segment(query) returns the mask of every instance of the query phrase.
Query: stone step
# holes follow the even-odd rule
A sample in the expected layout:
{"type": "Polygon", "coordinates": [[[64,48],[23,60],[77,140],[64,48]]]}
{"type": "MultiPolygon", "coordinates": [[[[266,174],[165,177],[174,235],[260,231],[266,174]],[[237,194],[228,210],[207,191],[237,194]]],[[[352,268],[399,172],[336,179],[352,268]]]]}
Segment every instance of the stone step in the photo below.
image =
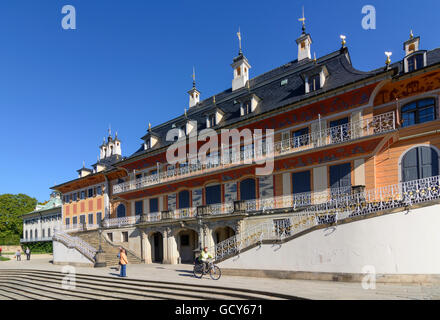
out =
{"type": "MultiPolygon", "coordinates": [[[[293,299],[296,298],[280,294],[242,289],[228,288],[213,286],[200,286],[196,284],[143,280],[127,278],[123,279],[103,276],[99,276],[80,274],[76,274],[76,283],[77,287],[84,291],[96,293],[98,295],[112,293],[117,293],[117,297],[132,299],[293,299]]],[[[20,282],[35,281],[39,281],[42,286],[46,285],[55,285],[61,281],[65,275],[59,272],[51,271],[42,271],[26,270],[16,271],[10,270],[4,275],[10,278],[20,274],[20,282]]]]}

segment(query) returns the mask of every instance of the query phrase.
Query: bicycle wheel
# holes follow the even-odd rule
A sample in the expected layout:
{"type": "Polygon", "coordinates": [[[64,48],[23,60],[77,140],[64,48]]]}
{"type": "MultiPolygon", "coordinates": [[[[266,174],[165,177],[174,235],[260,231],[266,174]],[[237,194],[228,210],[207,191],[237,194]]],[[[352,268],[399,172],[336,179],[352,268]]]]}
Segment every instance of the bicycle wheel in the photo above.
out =
{"type": "Polygon", "coordinates": [[[194,264],[193,272],[195,277],[201,279],[204,273],[203,272],[203,264],[196,264],[195,266],[194,264]]]}
{"type": "Polygon", "coordinates": [[[221,276],[221,271],[219,267],[215,265],[210,269],[210,277],[214,280],[218,280],[221,276]]]}

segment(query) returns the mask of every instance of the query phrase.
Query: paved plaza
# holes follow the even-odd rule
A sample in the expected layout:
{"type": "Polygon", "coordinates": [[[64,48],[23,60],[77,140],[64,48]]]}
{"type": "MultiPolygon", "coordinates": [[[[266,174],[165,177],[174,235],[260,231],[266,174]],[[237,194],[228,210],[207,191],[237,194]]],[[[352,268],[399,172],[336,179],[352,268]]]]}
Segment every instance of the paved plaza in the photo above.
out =
{"type": "MultiPolygon", "coordinates": [[[[347,299],[440,299],[440,285],[395,284],[376,284],[376,289],[364,290],[360,283],[353,283],[322,281],[292,280],[229,276],[222,276],[220,280],[215,281],[206,276],[202,280],[192,277],[192,265],[186,265],[138,264],[136,265],[129,265],[127,270],[129,279],[171,282],[178,284],[185,284],[210,286],[271,292],[306,299],[330,299],[334,300],[347,299]]],[[[25,271],[33,270],[54,271],[61,272],[64,267],[54,265],[50,262],[52,257],[48,255],[34,255],[30,261],[23,260],[19,261],[12,260],[0,263],[0,277],[3,270],[14,270],[21,269],[25,271]]],[[[98,268],[76,267],[77,274],[102,276],[118,278],[116,270],[112,267],[98,268]]]]}

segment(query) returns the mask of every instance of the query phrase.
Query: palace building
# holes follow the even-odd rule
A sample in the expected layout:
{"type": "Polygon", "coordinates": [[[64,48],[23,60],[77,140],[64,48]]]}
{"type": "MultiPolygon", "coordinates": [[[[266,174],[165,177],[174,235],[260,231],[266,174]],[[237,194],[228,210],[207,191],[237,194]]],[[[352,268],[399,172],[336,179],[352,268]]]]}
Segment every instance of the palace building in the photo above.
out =
{"type": "MultiPolygon", "coordinates": [[[[409,208],[403,191],[410,184],[418,186],[410,193],[420,193],[421,180],[433,191],[438,185],[440,146],[439,96],[440,92],[440,49],[424,50],[420,38],[412,35],[403,43],[404,59],[392,63],[389,52],[384,65],[367,72],[357,70],[353,65],[344,35],[340,46],[337,50],[318,58],[312,56],[312,36],[307,33],[303,19],[303,29],[297,41],[297,55],[294,60],[258,76],[251,76],[251,61],[247,60],[240,45],[239,54],[231,60],[231,88],[204,99],[196,86],[195,76],[189,95],[188,108],[183,115],[155,126],[149,125],[138,151],[122,158],[120,141],[110,135],[100,148],[100,159],[91,169],[81,168],[78,178],[51,188],[62,193],[63,234],[53,240],[69,243],[68,237],[77,236],[87,242],[82,234],[94,234],[112,246],[123,246],[145,263],[191,263],[197,250],[205,246],[214,249],[217,259],[224,260],[260,240],[265,234],[261,226],[272,226],[275,234],[290,237],[306,223],[330,226],[361,213],[365,216],[373,213],[364,209],[380,203],[383,207],[373,209],[376,215],[386,209],[409,208]],[[222,129],[254,132],[263,128],[262,148],[239,141],[239,153],[224,161],[222,146],[209,150],[205,163],[194,156],[189,147],[191,137],[195,136],[197,153],[205,141],[196,135],[210,128],[220,142],[222,129]],[[167,149],[178,144],[185,146],[185,158],[174,164],[167,162],[167,149]],[[265,166],[273,160],[273,171],[266,175],[257,175],[257,169],[265,166]],[[401,191],[385,199],[381,194],[394,188],[401,191]],[[173,128],[178,133],[174,140],[166,137],[173,128]],[[274,129],[273,140],[264,135],[267,129],[274,129]]],[[[93,248],[85,250],[78,244],[78,251],[94,253],[93,248]]]]}

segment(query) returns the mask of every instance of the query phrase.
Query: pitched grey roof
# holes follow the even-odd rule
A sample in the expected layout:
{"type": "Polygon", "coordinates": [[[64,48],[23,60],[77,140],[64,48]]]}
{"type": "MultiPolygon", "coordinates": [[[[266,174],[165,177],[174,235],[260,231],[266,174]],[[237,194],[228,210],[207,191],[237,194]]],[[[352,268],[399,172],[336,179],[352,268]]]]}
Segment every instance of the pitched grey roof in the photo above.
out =
{"type": "MultiPolygon", "coordinates": [[[[295,60],[249,80],[249,86],[232,92],[231,88],[215,95],[216,104],[213,103],[213,97],[209,97],[187,111],[187,118],[198,122],[198,131],[205,128],[205,117],[207,112],[214,111],[217,107],[224,111],[225,115],[222,120],[215,128],[229,125],[284,106],[292,104],[311,97],[385,72],[385,66],[369,72],[358,71],[352,66],[347,47],[319,58],[316,62],[308,59],[299,62],[295,60]],[[306,94],[303,76],[317,66],[325,66],[329,74],[323,87],[316,91],[306,94]],[[256,110],[250,114],[240,117],[240,105],[236,100],[248,94],[256,94],[261,100],[256,110]],[[282,86],[281,81],[287,78],[287,84],[282,86]]],[[[137,151],[125,160],[132,158],[172,144],[166,140],[166,134],[172,127],[173,123],[178,123],[185,120],[185,116],[183,115],[152,128],[152,132],[159,137],[159,143],[154,147],[148,150],[144,150],[143,144],[137,151]]],[[[427,52],[428,66],[440,62],[440,48],[427,52]]],[[[398,69],[398,73],[402,73],[403,65],[400,60],[389,67],[398,69]]]]}

